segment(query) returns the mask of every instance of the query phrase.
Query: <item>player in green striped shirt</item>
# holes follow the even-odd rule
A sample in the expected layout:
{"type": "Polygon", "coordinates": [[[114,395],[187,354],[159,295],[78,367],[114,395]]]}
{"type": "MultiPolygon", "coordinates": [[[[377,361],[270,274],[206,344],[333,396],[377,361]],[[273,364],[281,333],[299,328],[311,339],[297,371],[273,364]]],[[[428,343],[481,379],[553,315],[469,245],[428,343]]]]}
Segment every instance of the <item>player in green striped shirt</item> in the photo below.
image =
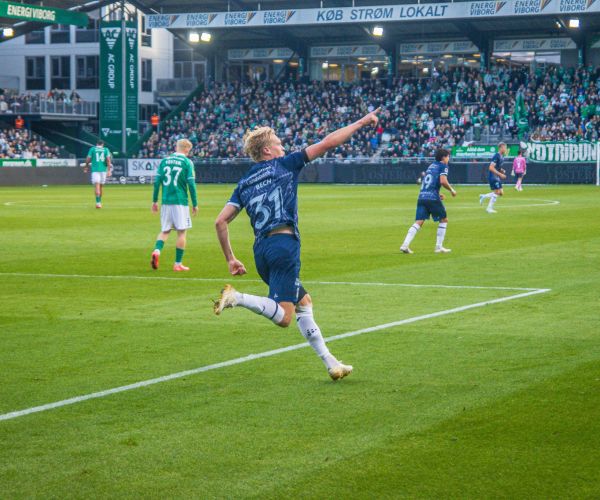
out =
{"type": "Polygon", "coordinates": [[[176,255],[173,271],[189,271],[189,268],[181,264],[186,244],[186,230],[192,227],[188,201],[188,191],[191,198],[193,207],[192,212],[194,216],[198,213],[198,207],[194,166],[188,156],[192,149],[192,143],[186,139],[179,139],[177,143],[175,153],[163,159],[159,166],[154,185],[152,212],[158,213],[158,197],[161,186],[162,188],[161,217],[161,231],[158,236],[151,258],[151,265],[153,269],[158,269],[160,253],[170,233],[173,228],[177,230],[176,255]]]}
{"type": "Polygon", "coordinates": [[[104,142],[102,140],[98,140],[96,146],[90,148],[87,155],[84,167],[84,171],[87,173],[91,161],[91,183],[95,186],[96,208],[102,208],[102,202],[103,186],[106,181],[106,176],[110,177],[112,171],[111,154],[109,149],[104,146],[104,142]]]}

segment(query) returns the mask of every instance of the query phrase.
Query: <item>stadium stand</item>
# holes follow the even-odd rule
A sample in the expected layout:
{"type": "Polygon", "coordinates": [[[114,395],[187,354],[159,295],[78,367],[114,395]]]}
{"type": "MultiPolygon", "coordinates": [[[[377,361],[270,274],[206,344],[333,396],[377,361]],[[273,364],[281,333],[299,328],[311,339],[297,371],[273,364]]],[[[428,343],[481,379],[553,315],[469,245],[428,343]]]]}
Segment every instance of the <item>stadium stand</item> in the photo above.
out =
{"type": "Polygon", "coordinates": [[[373,132],[365,132],[330,155],[340,159],[368,157],[380,158],[430,157],[436,147],[451,147],[466,141],[478,141],[484,133],[487,138],[514,141],[527,138],[538,140],[596,140],[600,135],[599,68],[565,69],[555,65],[543,70],[496,66],[486,71],[464,68],[456,68],[447,72],[434,71],[430,78],[416,79],[396,79],[389,87],[379,80],[372,80],[346,85],[335,82],[262,82],[215,84],[200,92],[178,116],[163,124],[161,130],[153,134],[140,150],[139,157],[160,157],[173,149],[174,141],[187,135],[194,144],[194,155],[201,158],[232,158],[244,156],[241,148],[244,131],[260,125],[272,125],[292,150],[301,149],[333,130],[355,120],[365,111],[379,105],[384,107],[380,128],[373,132]],[[519,112],[527,119],[518,123],[519,112]]]}
{"type": "Polygon", "coordinates": [[[0,129],[0,158],[21,158],[25,159],[36,158],[57,158],[61,157],[60,149],[50,144],[42,138],[25,129],[10,128],[0,129]]]}

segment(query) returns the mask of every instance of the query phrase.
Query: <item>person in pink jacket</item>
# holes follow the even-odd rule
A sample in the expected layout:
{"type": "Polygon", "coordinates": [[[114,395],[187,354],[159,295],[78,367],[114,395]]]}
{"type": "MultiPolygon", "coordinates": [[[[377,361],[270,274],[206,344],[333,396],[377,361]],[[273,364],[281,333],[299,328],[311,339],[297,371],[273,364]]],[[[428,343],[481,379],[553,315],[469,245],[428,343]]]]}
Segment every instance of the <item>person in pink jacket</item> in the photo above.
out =
{"type": "Polygon", "coordinates": [[[522,186],[522,182],[523,178],[526,174],[526,160],[523,154],[523,150],[519,148],[518,156],[514,159],[513,163],[512,172],[515,177],[516,175],[517,181],[515,187],[519,192],[523,190],[522,186]]]}

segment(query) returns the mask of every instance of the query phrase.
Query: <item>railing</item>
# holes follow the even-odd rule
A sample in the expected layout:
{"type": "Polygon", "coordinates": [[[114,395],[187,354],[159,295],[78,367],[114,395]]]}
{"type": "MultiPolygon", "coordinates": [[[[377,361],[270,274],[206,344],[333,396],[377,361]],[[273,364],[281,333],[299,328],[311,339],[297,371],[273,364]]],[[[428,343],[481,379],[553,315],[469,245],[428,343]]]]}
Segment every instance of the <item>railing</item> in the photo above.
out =
{"type": "Polygon", "coordinates": [[[11,101],[10,98],[7,102],[8,108],[4,111],[0,110],[0,114],[25,115],[64,115],[93,117],[97,116],[98,103],[94,102],[71,102],[67,103],[63,101],[60,102],[43,99],[34,99],[30,101],[11,101]]]}

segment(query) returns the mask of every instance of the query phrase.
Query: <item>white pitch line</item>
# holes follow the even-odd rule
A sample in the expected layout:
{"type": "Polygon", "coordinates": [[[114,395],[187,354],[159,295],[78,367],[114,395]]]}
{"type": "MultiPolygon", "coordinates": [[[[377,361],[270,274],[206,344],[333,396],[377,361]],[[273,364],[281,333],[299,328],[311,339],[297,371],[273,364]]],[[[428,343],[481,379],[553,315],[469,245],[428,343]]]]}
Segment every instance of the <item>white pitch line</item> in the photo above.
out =
{"type": "MultiPolygon", "coordinates": [[[[57,273],[33,273],[11,272],[0,272],[0,276],[27,277],[64,278],[87,279],[128,280],[155,280],[170,281],[215,282],[224,283],[232,281],[232,278],[200,278],[196,277],[182,278],[172,278],[161,276],[112,275],[59,274],[57,273]]],[[[310,280],[306,281],[302,280],[304,284],[325,285],[371,286],[394,287],[427,288],[470,289],[493,290],[522,291],[533,291],[540,290],[537,288],[491,286],[428,284],[395,283],[377,282],[357,282],[335,281],[314,281],[310,280]]],[[[263,283],[261,279],[241,278],[235,278],[238,283],[255,282],[263,283]]]]}
{"type": "MultiPolygon", "coordinates": [[[[532,207],[546,207],[560,205],[560,200],[529,199],[522,199],[519,201],[538,201],[542,203],[536,203],[518,204],[512,203],[512,200],[503,199],[501,204],[497,206],[503,210],[506,209],[512,209],[532,207]]],[[[455,202],[447,203],[446,207],[451,210],[459,210],[463,209],[468,210],[481,210],[479,202],[475,201],[471,204],[455,204],[455,202]]],[[[410,207],[387,207],[383,208],[377,207],[377,211],[396,212],[414,212],[414,208],[410,207]]],[[[364,207],[353,209],[357,211],[361,210],[364,211],[364,207]]]]}
{"type": "MultiPolygon", "coordinates": [[[[37,201],[17,202],[15,201],[5,202],[4,206],[32,207],[39,208],[72,209],[79,209],[83,207],[94,208],[88,203],[58,204],[44,205],[39,205],[39,201],[45,201],[39,200],[37,201]]],[[[501,205],[503,209],[508,209],[532,207],[554,206],[560,204],[560,200],[531,199],[521,198],[520,201],[538,201],[542,203],[521,204],[507,203],[506,201],[501,205]]],[[[448,204],[448,208],[457,209],[474,209],[479,207],[477,201],[472,204],[448,204]]],[[[378,211],[395,211],[393,212],[415,211],[413,207],[389,207],[387,208],[377,208],[378,211]]],[[[131,206],[111,205],[112,208],[124,210],[137,210],[142,209],[146,206],[141,205],[137,206],[131,206]]],[[[52,201],[54,200],[44,200],[46,201],[52,201]]],[[[360,210],[364,210],[362,207],[360,210]]]]}
{"type": "MultiPolygon", "coordinates": [[[[201,367],[126,385],[93,393],[12,412],[0,415],[0,421],[9,420],[28,415],[107,396],[123,392],[153,385],[205,372],[240,364],[253,360],[270,357],[307,347],[310,345],[306,342],[285,347],[245,356],[201,367]]],[[[328,342],[334,341],[382,330],[465,311],[476,308],[549,292],[551,289],[537,289],[532,291],[457,307],[393,322],[382,324],[329,337],[324,340],[328,342]]]]}

